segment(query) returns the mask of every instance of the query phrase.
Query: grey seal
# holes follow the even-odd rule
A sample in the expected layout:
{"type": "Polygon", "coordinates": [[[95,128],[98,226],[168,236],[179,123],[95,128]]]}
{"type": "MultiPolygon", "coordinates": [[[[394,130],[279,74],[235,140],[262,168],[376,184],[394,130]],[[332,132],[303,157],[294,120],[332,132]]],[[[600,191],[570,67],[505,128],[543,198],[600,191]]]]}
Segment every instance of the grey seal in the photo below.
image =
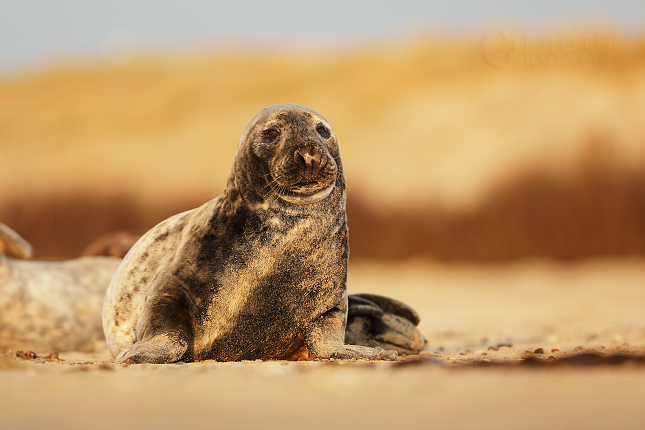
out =
{"type": "Polygon", "coordinates": [[[305,106],[282,104],[265,108],[253,117],[240,138],[225,189],[218,197],[197,208],[171,217],[148,231],[128,252],[110,284],[104,301],[103,325],[109,350],[119,363],[162,363],[211,359],[221,361],[286,359],[304,349],[318,359],[395,360],[397,351],[344,344],[348,302],[346,279],[349,252],[344,175],[336,136],[326,118],[305,106]]]}
{"type": "Polygon", "coordinates": [[[0,222],[0,351],[10,349],[23,349],[41,351],[83,351],[92,352],[105,346],[100,314],[102,309],[103,297],[112,276],[121,262],[121,258],[101,257],[86,257],[65,261],[39,261],[29,260],[34,254],[31,245],[7,226],[0,222]]]}

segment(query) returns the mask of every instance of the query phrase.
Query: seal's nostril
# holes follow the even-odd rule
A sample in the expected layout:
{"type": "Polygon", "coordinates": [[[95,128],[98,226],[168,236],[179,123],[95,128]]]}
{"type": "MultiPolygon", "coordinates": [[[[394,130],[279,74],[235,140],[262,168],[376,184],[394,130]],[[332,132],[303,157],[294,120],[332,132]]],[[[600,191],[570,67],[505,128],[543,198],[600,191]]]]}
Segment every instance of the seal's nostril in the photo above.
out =
{"type": "Polygon", "coordinates": [[[301,161],[305,163],[306,165],[306,161],[305,159],[302,155],[299,150],[296,150],[294,153],[294,159],[297,163],[301,161]]]}
{"type": "Polygon", "coordinates": [[[319,151],[317,151],[309,149],[303,150],[299,149],[294,152],[294,158],[298,163],[301,159],[307,168],[312,167],[310,168],[317,169],[320,165],[321,155],[319,151]]]}

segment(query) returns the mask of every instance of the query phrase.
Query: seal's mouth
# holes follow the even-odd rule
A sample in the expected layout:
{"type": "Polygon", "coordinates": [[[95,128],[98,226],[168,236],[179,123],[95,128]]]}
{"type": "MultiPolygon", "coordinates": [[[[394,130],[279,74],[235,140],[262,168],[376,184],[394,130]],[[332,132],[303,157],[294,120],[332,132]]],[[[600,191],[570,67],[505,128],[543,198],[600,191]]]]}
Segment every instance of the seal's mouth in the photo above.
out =
{"type": "Polygon", "coordinates": [[[320,188],[320,184],[315,184],[318,186],[311,186],[307,185],[292,187],[286,192],[279,195],[280,198],[290,203],[303,204],[309,204],[321,201],[329,195],[335,188],[334,184],[331,185],[321,190],[320,188]]]}
{"type": "Polygon", "coordinates": [[[335,182],[333,179],[330,181],[312,181],[302,180],[294,184],[284,188],[278,195],[281,199],[292,203],[303,204],[308,204],[320,201],[329,195],[335,189],[335,182]]]}

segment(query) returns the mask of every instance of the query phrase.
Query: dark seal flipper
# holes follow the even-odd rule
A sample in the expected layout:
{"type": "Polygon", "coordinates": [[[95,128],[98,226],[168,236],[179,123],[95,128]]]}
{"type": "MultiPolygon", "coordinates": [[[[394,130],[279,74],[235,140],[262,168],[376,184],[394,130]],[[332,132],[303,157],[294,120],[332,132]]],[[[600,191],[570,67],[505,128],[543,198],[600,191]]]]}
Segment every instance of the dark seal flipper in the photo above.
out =
{"type": "Polygon", "coordinates": [[[387,297],[370,294],[360,294],[348,296],[348,315],[344,341],[348,344],[395,349],[399,354],[406,355],[417,354],[424,349],[427,343],[424,337],[417,328],[419,318],[418,313],[404,303],[387,297]]]}
{"type": "Polygon", "coordinates": [[[362,293],[350,296],[358,299],[362,299],[370,302],[381,308],[383,311],[397,315],[411,322],[416,326],[420,323],[420,317],[416,311],[406,304],[395,299],[378,295],[362,293]]]}

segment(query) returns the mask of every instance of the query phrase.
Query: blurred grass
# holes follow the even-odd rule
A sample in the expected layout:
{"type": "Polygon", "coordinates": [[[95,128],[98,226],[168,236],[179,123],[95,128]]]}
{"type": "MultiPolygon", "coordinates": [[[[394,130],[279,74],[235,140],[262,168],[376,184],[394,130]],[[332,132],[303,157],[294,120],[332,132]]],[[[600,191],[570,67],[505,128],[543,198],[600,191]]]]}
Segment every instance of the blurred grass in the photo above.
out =
{"type": "Polygon", "coordinates": [[[608,31],[602,33],[612,44],[601,51],[611,62],[583,66],[571,61],[571,55],[597,55],[599,48],[578,46],[573,50],[528,46],[505,68],[492,67],[480,39],[445,39],[429,37],[393,47],[313,52],[259,51],[243,48],[171,58],[145,58],[119,65],[72,64],[47,67],[0,79],[0,219],[28,238],[42,256],[72,257],[96,236],[114,229],[147,227],[176,212],[194,207],[213,197],[223,188],[237,141],[248,120],[265,105],[290,101],[309,106],[327,116],[339,137],[349,189],[348,207],[353,257],[397,258],[420,255],[446,259],[503,259],[534,255],[571,258],[602,254],[643,253],[645,129],[645,39],[630,39],[608,31]],[[532,59],[546,53],[551,56],[568,55],[563,62],[540,64],[532,59]]]}
{"type": "Polygon", "coordinates": [[[490,192],[474,207],[458,210],[447,210],[439,206],[429,206],[423,209],[375,211],[368,202],[355,197],[348,199],[348,215],[350,230],[352,256],[384,259],[429,258],[442,260],[503,261],[522,258],[543,257],[570,260],[599,256],[621,256],[645,254],[645,170],[618,170],[604,160],[587,159],[575,168],[576,172],[567,179],[556,177],[538,168],[520,173],[490,192]]]}

